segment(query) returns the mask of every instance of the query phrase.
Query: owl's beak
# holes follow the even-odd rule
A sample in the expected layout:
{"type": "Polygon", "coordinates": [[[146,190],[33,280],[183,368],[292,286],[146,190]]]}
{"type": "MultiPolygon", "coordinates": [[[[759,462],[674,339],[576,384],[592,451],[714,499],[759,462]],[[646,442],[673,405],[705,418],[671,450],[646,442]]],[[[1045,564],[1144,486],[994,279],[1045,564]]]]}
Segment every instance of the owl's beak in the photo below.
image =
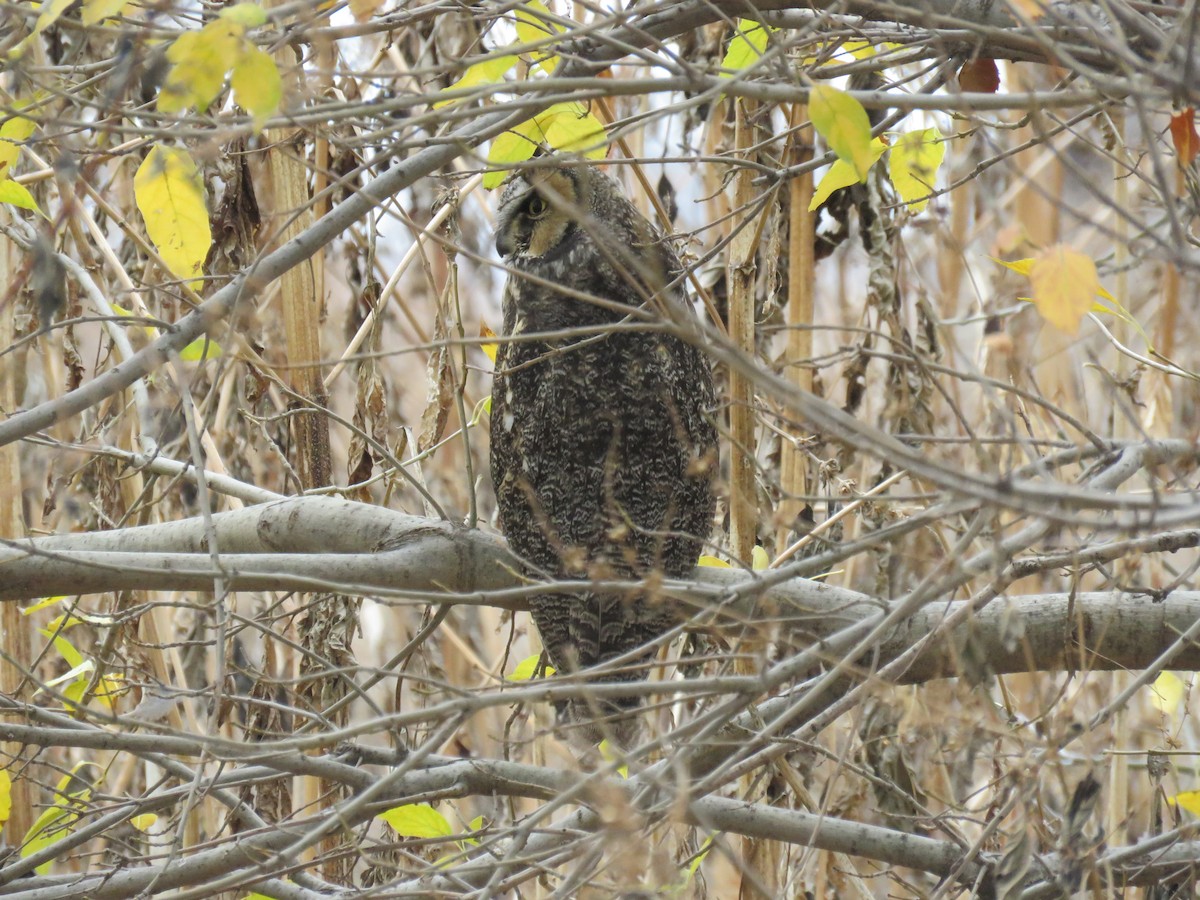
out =
{"type": "Polygon", "coordinates": [[[513,256],[517,249],[516,244],[511,234],[511,229],[506,226],[510,223],[503,223],[503,227],[499,228],[496,233],[495,244],[498,254],[503,258],[507,258],[513,256]]]}

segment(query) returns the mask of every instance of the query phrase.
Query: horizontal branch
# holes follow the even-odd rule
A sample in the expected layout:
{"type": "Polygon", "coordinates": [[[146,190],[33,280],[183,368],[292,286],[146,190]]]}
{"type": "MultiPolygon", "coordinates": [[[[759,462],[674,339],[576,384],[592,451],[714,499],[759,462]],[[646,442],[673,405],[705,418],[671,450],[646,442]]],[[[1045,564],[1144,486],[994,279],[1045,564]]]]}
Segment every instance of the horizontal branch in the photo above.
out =
{"type": "MultiPolygon", "coordinates": [[[[517,562],[497,535],[343,500],[314,497],[285,499],[212,516],[220,572],[215,570],[203,518],[96,533],[49,536],[10,542],[0,552],[0,601],[121,590],[211,590],[217,575],[234,590],[327,590],[415,602],[527,609],[528,594],[545,587],[519,578],[517,562]]],[[[929,644],[906,671],[902,680],[912,683],[961,674],[962,657],[986,660],[991,672],[1140,669],[1200,617],[1200,592],[1177,591],[1164,598],[1113,592],[999,598],[969,618],[945,640],[929,644]]],[[[889,604],[866,595],[803,578],[769,586],[755,573],[698,566],[691,582],[668,582],[660,587],[702,623],[780,629],[780,640],[798,646],[811,646],[850,624],[886,614],[889,604]]],[[[961,610],[961,603],[932,603],[894,628],[880,647],[882,661],[895,658],[932,634],[943,620],[961,610]]],[[[1176,540],[1155,539],[1162,551],[1200,544],[1200,530],[1175,534],[1176,540]]],[[[1178,669],[1200,669],[1200,648],[1185,647],[1171,664],[1178,669]]],[[[1071,566],[1071,554],[1048,558],[1055,566],[1071,566]]],[[[1138,548],[1146,553],[1154,548],[1144,539],[1138,548]]],[[[566,589],[583,587],[582,582],[558,585],[566,589]]],[[[1099,555],[1100,548],[1089,548],[1083,556],[1099,555]]]]}
{"type": "MultiPolygon", "coordinates": [[[[962,848],[954,843],[802,810],[778,808],[715,796],[685,798],[685,821],[706,830],[763,838],[865,858],[943,876],[952,875],[961,884],[985,883],[997,858],[993,853],[964,863],[962,848]]],[[[626,780],[595,772],[585,774],[491,759],[463,760],[430,756],[420,768],[395,778],[356,821],[364,821],[382,807],[472,796],[504,796],[546,800],[568,794],[584,804],[619,794],[654,821],[680,808],[673,781],[649,783],[640,774],[626,780]]],[[[269,856],[317,820],[295,823],[285,832],[242,836],[187,858],[120,873],[29,878],[0,889],[0,896],[40,900],[59,890],[58,897],[123,897],[142,890],[159,891],[201,883],[207,877],[245,874],[247,881],[276,875],[286,861],[269,856]]],[[[332,757],[296,757],[308,769],[267,764],[225,771],[198,784],[205,792],[306,770],[362,793],[378,783],[378,777],[362,766],[390,768],[404,763],[409,753],[370,747],[344,747],[332,757]]],[[[8,725],[1,736],[40,746],[77,747],[143,753],[159,741],[157,749],[178,754],[188,743],[193,754],[203,752],[200,739],[179,737],[168,740],[132,734],[116,734],[55,714],[43,714],[46,721],[62,727],[47,729],[8,725]]],[[[1108,851],[1109,876],[1115,884],[1147,884],[1196,860],[1199,846],[1164,837],[1108,851]]],[[[605,820],[586,807],[522,844],[520,858],[572,843],[583,832],[602,832],[605,820]]],[[[502,842],[493,836],[482,843],[477,858],[455,865],[453,875],[431,874],[410,884],[436,891],[444,879],[475,884],[505,862],[502,842]]],[[[164,794],[133,801],[139,812],[167,810],[195,789],[187,784],[164,794]]],[[[1054,860],[1047,858],[1037,872],[1054,871],[1054,860]]],[[[263,759],[279,763],[279,757],[264,752],[263,759]]],[[[6,869],[0,869],[0,884],[6,883],[6,869]]],[[[302,890],[291,896],[314,896],[302,890]]],[[[1043,895],[1035,884],[1034,897],[1043,895]]]]}

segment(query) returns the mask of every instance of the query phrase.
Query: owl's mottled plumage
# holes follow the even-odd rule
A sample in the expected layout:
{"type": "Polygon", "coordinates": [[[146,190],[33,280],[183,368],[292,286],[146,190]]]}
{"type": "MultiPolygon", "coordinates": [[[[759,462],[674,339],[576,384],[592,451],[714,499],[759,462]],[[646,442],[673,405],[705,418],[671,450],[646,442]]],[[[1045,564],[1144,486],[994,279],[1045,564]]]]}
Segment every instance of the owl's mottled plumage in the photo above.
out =
{"type": "MultiPolygon", "coordinates": [[[[656,573],[675,578],[689,576],[711,528],[714,503],[712,480],[717,468],[717,437],[713,421],[715,395],[710,367],[701,351],[662,330],[629,331],[630,323],[662,322],[667,311],[689,313],[680,281],[681,267],[672,249],[604,173],[584,166],[542,165],[512,178],[503,194],[497,221],[496,246],[512,270],[504,292],[504,340],[497,354],[491,414],[491,472],[498,500],[500,525],[513,551],[527,563],[530,575],[550,579],[642,580],[656,573]]],[[[568,673],[623,655],[655,639],[678,622],[678,613],[651,592],[613,593],[541,593],[531,599],[532,612],[553,666],[568,673]]],[[[560,719],[580,723],[633,708],[636,698],[561,705],[560,719]]],[[[601,676],[606,681],[630,681],[645,677],[644,666],[601,676]]],[[[611,732],[603,726],[583,729],[587,740],[597,740],[611,732]]]]}

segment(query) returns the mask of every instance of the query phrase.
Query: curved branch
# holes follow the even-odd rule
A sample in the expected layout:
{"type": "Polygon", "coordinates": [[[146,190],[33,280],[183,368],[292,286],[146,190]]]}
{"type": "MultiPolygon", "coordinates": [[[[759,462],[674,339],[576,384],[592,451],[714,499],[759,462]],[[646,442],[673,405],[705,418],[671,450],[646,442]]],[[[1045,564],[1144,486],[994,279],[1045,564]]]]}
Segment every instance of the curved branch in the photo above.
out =
{"type": "MultiPolygon", "coordinates": [[[[214,515],[211,522],[221,553],[222,575],[235,590],[325,589],[424,602],[527,610],[527,595],[539,588],[519,578],[517,562],[497,535],[343,500],[313,497],[292,498],[214,515]]],[[[1001,598],[966,617],[963,602],[929,604],[893,628],[880,646],[882,663],[895,658],[936,632],[947,618],[965,620],[947,638],[925,647],[901,677],[908,684],[961,674],[964,647],[998,674],[1033,671],[1140,669],[1200,617],[1200,592],[1177,591],[1164,598],[1114,593],[1056,594],[1001,598]]],[[[201,517],[171,523],[96,533],[41,537],[12,542],[0,552],[0,601],[125,589],[182,590],[210,588],[214,573],[201,517]]],[[[667,582],[662,589],[695,613],[698,621],[745,627],[777,627],[788,646],[813,646],[819,659],[821,641],[849,625],[885,613],[891,606],[867,595],[800,578],[767,587],[755,573],[698,567],[691,582],[667,582]]],[[[1120,557],[1134,550],[1130,542],[1114,542],[1084,551],[1017,563],[1021,572],[1120,557]]],[[[1200,530],[1192,529],[1138,540],[1135,548],[1144,553],[1200,546],[1200,530]]],[[[1200,648],[1188,646],[1171,665],[1200,671],[1200,648]]]]}

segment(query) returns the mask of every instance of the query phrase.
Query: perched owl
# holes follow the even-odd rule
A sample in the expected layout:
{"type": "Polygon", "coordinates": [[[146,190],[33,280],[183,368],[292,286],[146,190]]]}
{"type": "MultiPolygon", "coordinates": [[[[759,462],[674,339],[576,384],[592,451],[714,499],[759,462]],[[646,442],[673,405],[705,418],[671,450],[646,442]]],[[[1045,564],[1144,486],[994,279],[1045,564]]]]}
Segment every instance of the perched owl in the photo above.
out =
{"type": "MultiPolygon", "coordinates": [[[[712,524],[718,455],[713,376],[703,353],[659,328],[669,315],[689,315],[676,254],[609,177],[590,167],[545,161],[510,179],[503,193],[497,220],[496,247],[511,269],[503,299],[503,337],[497,356],[490,421],[491,467],[503,533],[532,576],[544,579],[635,581],[658,574],[678,578],[690,575],[712,524]]],[[[532,612],[552,664],[562,673],[586,669],[642,647],[679,622],[679,613],[652,591],[543,593],[531,598],[532,612]]],[[[561,725],[584,723],[573,736],[594,743],[606,736],[629,737],[636,730],[629,719],[637,697],[562,703],[557,711],[561,725]]],[[[644,678],[650,651],[617,671],[597,676],[597,681],[626,682],[644,678]]]]}

